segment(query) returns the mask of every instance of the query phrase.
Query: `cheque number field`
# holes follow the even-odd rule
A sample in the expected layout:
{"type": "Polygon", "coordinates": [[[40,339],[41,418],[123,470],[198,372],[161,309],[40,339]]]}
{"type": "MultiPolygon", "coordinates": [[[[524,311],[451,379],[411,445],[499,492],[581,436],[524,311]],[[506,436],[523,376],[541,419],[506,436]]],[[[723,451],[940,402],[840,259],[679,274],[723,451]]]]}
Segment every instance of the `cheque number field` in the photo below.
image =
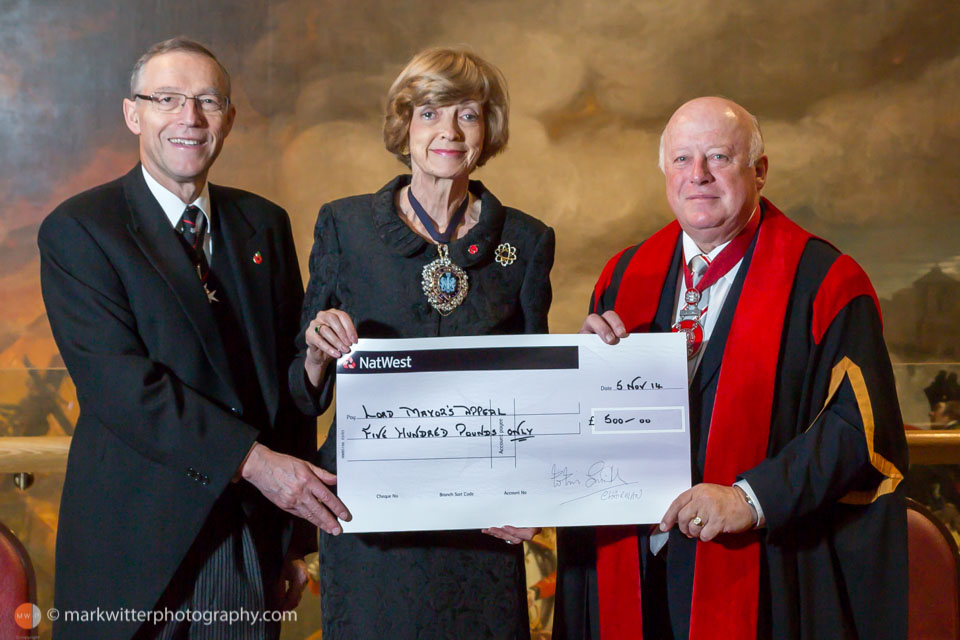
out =
{"type": "Polygon", "coordinates": [[[593,408],[589,426],[595,434],[630,434],[683,432],[685,428],[684,407],[619,407],[617,408],[593,408]]]}

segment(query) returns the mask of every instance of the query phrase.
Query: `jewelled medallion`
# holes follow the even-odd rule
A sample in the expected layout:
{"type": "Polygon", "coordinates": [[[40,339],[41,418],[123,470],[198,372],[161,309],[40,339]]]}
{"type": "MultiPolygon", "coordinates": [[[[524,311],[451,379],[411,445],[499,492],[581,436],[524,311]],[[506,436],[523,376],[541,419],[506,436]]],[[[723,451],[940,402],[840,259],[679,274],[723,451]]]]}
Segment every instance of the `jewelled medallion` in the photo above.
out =
{"type": "Polygon", "coordinates": [[[675,332],[681,332],[685,334],[686,338],[687,355],[688,359],[694,358],[702,345],[703,341],[703,328],[699,321],[700,320],[682,319],[671,328],[675,332]]]}
{"type": "MultiPolygon", "coordinates": [[[[681,332],[685,334],[686,338],[687,355],[688,359],[693,359],[701,348],[704,336],[704,331],[701,322],[702,316],[706,313],[707,307],[702,310],[694,303],[683,306],[678,315],[678,322],[672,326],[672,332],[681,332]]],[[[690,291],[696,291],[694,288],[687,291],[688,300],[690,291]]],[[[701,298],[698,294],[697,301],[701,298]]]]}
{"type": "Polygon", "coordinates": [[[443,316],[448,315],[462,303],[469,289],[467,273],[449,259],[447,246],[441,243],[438,247],[439,257],[424,267],[422,273],[422,288],[430,304],[443,316]]]}

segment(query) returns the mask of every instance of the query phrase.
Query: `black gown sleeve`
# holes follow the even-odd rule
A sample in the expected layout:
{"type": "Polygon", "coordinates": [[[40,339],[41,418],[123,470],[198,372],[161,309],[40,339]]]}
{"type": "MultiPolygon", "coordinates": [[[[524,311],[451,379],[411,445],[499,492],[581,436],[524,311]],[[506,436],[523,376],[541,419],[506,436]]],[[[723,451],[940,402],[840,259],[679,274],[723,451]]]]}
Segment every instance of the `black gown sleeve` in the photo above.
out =
{"type": "Polygon", "coordinates": [[[883,339],[879,316],[871,298],[860,295],[838,313],[810,358],[807,375],[814,378],[808,388],[826,390],[833,374],[842,375],[842,381],[827,405],[820,410],[827,397],[811,398],[811,415],[816,417],[808,428],[790,441],[778,452],[742,475],[750,484],[762,507],[768,529],[773,533],[842,500],[851,503],[869,503],[888,477],[895,482],[906,468],[906,449],[892,369],[883,339]]]}

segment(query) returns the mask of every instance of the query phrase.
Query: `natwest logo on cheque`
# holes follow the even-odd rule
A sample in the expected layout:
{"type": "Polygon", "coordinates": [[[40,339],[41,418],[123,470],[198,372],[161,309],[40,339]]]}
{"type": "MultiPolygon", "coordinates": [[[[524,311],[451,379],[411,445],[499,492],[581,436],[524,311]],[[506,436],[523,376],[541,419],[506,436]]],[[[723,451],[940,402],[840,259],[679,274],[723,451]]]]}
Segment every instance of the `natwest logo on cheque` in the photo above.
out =
{"type": "Polygon", "coordinates": [[[355,358],[352,356],[348,358],[342,363],[342,367],[346,369],[410,369],[412,366],[412,356],[401,358],[390,356],[366,356],[360,355],[355,358]]]}

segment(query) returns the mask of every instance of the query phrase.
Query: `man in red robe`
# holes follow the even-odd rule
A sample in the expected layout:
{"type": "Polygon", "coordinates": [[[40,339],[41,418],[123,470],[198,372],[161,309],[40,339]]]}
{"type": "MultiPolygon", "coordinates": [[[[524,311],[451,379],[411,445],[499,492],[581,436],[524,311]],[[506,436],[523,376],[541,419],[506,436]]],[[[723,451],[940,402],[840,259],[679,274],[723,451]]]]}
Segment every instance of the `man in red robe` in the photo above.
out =
{"type": "Polygon", "coordinates": [[[743,639],[906,638],[906,524],[902,482],[907,463],[905,438],[876,295],[867,277],[852,259],[797,226],[759,194],[767,178],[768,161],[757,120],[738,104],[719,98],[697,98],[674,113],[661,138],[660,163],[666,179],[667,200],[678,219],[643,242],[614,255],[600,276],[582,330],[613,344],[635,332],[683,331],[688,337],[692,487],[677,497],[657,525],[560,529],[555,638],[610,640],[645,638],[743,639]]]}

